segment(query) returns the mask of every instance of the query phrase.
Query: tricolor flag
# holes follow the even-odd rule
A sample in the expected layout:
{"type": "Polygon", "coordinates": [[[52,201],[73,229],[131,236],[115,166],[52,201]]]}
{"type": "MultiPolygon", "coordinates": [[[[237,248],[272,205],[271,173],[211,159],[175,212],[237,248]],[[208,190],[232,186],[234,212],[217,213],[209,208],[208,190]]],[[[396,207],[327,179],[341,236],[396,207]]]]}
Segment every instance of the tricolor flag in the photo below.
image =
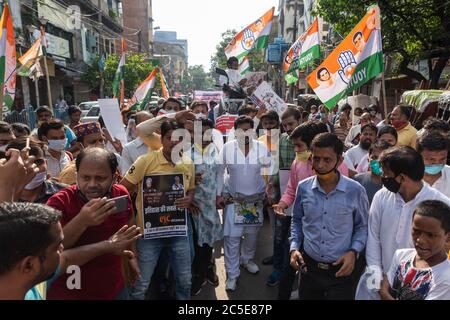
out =
{"type": "Polygon", "coordinates": [[[159,71],[161,83],[162,91],[162,96],[164,99],[168,99],[170,95],[169,93],[168,86],[167,82],[163,74],[162,69],[159,70],[159,71]]]}
{"type": "Polygon", "coordinates": [[[132,97],[129,104],[130,106],[134,105],[138,103],[139,104],[144,108],[150,99],[154,88],[156,83],[156,75],[158,71],[158,67],[152,70],[152,71],[149,75],[138,87],[132,97]]]}
{"type": "Polygon", "coordinates": [[[233,56],[237,58],[240,62],[252,49],[262,49],[267,47],[269,35],[271,30],[273,17],[275,8],[273,7],[261,17],[241,31],[232,39],[225,49],[225,55],[229,58],[233,56]]]}
{"type": "Polygon", "coordinates": [[[323,103],[331,110],[340,99],[383,71],[383,62],[382,43],[380,21],[380,12],[378,6],[372,6],[364,17],[326,59],[318,68],[308,75],[307,80],[308,83],[323,103]]]}
{"type": "Polygon", "coordinates": [[[13,22],[8,3],[5,3],[0,22],[0,82],[3,86],[3,102],[6,107],[11,108],[14,101],[16,82],[16,53],[13,22]]]}
{"type": "Polygon", "coordinates": [[[296,74],[297,70],[301,69],[316,59],[320,57],[320,43],[318,19],[316,18],[310,26],[295,42],[288,51],[284,60],[283,66],[283,70],[286,74],[285,79],[289,84],[296,82],[298,78],[296,74]]]}
{"type": "Polygon", "coordinates": [[[41,29],[41,35],[34,43],[27,52],[18,59],[21,64],[21,66],[18,71],[19,76],[26,76],[34,79],[44,75],[43,74],[42,69],[40,63],[40,58],[44,56],[44,49],[42,44],[46,45],[46,41],[43,35],[41,29]]]}
{"type": "Polygon", "coordinates": [[[248,57],[246,56],[239,65],[239,69],[238,70],[240,75],[242,76],[247,72],[250,70],[250,66],[248,57]]]}
{"type": "Polygon", "coordinates": [[[124,83],[125,61],[125,40],[122,38],[121,42],[122,50],[121,58],[116,72],[115,75],[113,83],[113,92],[114,98],[115,98],[119,97],[119,93],[120,95],[120,107],[123,108],[124,94],[124,83]],[[119,91],[119,86],[120,88],[120,93],[119,91]]]}

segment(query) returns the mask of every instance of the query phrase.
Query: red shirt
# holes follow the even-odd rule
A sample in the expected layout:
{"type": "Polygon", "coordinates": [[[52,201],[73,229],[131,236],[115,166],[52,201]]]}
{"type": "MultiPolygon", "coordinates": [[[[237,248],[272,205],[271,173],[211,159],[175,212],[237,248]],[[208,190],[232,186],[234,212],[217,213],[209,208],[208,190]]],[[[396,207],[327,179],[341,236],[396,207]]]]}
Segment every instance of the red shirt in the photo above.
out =
{"type": "MultiPolygon", "coordinates": [[[[72,274],[62,274],[52,285],[49,289],[47,295],[47,299],[101,300],[108,300],[115,299],[119,293],[123,290],[125,283],[122,271],[122,257],[111,254],[107,254],[98,257],[80,267],[81,271],[81,289],[68,289],[66,283],[67,279],[72,274]]],[[[133,213],[130,197],[128,203],[128,210],[110,215],[102,224],[87,228],[78,240],[72,247],[77,247],[102,241],[107,240],[124,225],[129,223],[128,222],[133,213]]],[[[55,194],[47,201],[47,205],[59,210],[62,212],[61,224],[63,227],[67,224],[79,213],[85,202],[79,195],[77,186],[73,185],[55,194]]],[[[113,184],[111,192],[112,198],[129,194],[126,188],[121,185],[113,184]]]]}

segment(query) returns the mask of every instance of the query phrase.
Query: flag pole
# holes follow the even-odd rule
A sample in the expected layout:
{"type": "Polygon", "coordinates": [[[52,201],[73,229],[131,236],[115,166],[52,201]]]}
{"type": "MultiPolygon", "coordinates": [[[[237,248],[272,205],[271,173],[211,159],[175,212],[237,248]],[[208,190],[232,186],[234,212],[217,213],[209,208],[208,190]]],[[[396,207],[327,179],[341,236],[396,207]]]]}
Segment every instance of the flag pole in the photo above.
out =
{"type": "MultiPolygon", "coordinates": [[[[381,75],[382,79],[382,92],[383,96],[384,114],[384,118],[386,119],[388,114],[387,109],[386,91],[385,82],[385,74],[384,70],[385,62],[384,60],[383,66],[383,71],[381,75]]],[[[383,59],[385,60],[387,59],[383,59]]]]}
{"type": "Polygon", "coordinates": [[[44,62],[46,77],[48,96],[48,101],[50,110],[53,112],[53,106],[52,102],[51,91],[49,75],[47,62],[47,58],[46,53],[43,58],[44,58],[44,62]]]}
{"type": "Polygon", "coordinates": [[[47,88],[48,99],[49,107],[53,114],[53,108],[50,83],[48,68],[47,59],[46,44],[42,42],[43,39],[46,43],[45,34],[44,25],[42,25],[41,28],[41,47],[43,51],[44,64],[46,76],[47,88]]]}

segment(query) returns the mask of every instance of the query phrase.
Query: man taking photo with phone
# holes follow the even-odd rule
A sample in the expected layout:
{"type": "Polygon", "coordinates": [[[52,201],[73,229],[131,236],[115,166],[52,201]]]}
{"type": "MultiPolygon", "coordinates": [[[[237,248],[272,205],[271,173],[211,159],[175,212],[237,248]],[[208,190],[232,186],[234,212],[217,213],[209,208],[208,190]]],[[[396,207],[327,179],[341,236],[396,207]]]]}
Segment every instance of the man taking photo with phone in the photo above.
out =
{"type": "MultiPolygon", "coordinates": [[[[77,184],[69,187],[51,197],[48,201],[48,205],[61,211],[62,213],[61,223],[65,237],[63,242],[64,248],[72,248],[105,240],[109,238],[124,225],[134,225],[134,217],[131,202],[128,191],[122,186],[113,183],[114,177],[118,164],[114,154],[102,148],[92,147],[83,150],[76,159],[77,179],[77,184]],[[110,199],[128,195],[128,205],[126,209],[118,212],[115,201],[110,199]]],[[[48,299],[75,299],[79,300],[92,299],[104,300],[119,299],[127,299],[128,296],[125,279],[122,273],[122,262],[121,257],[110,254],[106,254],[96,258],[89,263],[81,267],[81,289],[68,289],[66,284],[67,275],[61,276],[52,286],[48,293],[48,299]]],[[[135,281],[139,274],[136,257],[124,257],[130,272],[129,283],[135,281]]],[[[134,244],[129,250],[135,252],[134,244]]]]}

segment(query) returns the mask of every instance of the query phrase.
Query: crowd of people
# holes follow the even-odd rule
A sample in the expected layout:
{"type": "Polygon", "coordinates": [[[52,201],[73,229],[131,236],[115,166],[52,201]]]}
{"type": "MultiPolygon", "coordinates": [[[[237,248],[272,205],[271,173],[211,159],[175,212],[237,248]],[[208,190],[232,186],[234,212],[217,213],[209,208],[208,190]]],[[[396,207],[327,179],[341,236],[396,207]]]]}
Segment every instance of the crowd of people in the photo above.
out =
{"type": "Polygon", "coordinates": [[[109,134],[102,119],[97,122],[80,123],[81,109],[69,107],[69,124],[54,118],[51,110],[45,106],[37,109],[38,129],[31,131],[23,124],[0,123],[0,299],[155,299],[148,288],[155,287],[156,297],[171,288],[175,299],[186,300],[199,294],[207,282],[216,287],[220,284],[213,252],[218,242],[222,241],[226,276],[225,290],[238,291],[241,268],[252,274],[258,273],[259,267],[255,258],[260,231],[265,219],[269,218],[273,242],[273,255],[262,260],[264,264],[272,264],[273,271],[266,280],[267,286],[278,286],[278,300],[290,299],[297,273],[299,277],[298,299],[371,299],[375,300],[450,299],[450,168],[449,164],[450,126],[446,121],[433,118],[427,120],[419,132],[410,122],[411,107],[399,104],[383,120],[376,104],[360,109],[345,104],[330,111],[322,104],[308,109],[289,107],[282,114],[249,104],[242,105],[232,131],[225,137],[215,128],[215,109],[212,103],[194,100],[188,108],[175,98],[168,98],[156,112],[126,110],[122,113],[129,143],[123,145],[109,134]],[[184,195],[173,200],[176,210],[186,211],[185,235],[146,237],[153,226],[147,221],[146,195],[161,192],[151,175],[176,175],[170,190],[175,194],[181,191],[184,195]],[[118,198],[126,198],[126,205],[118,206],[118,198]]]}

